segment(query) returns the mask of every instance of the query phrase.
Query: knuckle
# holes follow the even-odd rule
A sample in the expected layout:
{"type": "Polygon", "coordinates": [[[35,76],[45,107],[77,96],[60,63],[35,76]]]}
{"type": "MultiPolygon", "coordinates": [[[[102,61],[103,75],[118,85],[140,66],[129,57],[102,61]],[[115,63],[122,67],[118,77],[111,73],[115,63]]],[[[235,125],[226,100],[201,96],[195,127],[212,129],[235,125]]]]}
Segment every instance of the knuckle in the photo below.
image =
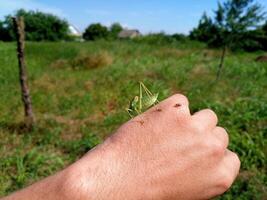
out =
{"type": "Polygon", "coordinates": [[[209,143],[209,147],[211,154],[217,157],[218,156],[224,155],[225,150],[224,146],[222,142],[214,141],[209,143]]]}
{"type": "Polygon", "coordinates": [[[212,110],[210,109],[205,109],[204,111],[208,114],[212,116],[217,122],[218,120],[217,114],[212,110]]]}
{"type": "Polygon", "coordinates": [[[241,163],[241,162],[238,155],[237,154],[233,152],[232,154],[237,165],[238,165],[238,169],[240,167],[241,163]]]}
{"type": "Polygon", "coordinates": [[[218,132],[224,133],[227,134],[227,130],[226,132],[225,128],[218,126],[216,128],[218,132]]]}
{"type": "Polygon", "coordinates": [[[233,180],[233,179],[229,174],[229,172],[228,174],[226,170],[223,174],[222,172],[222,176],[220,180],[219,181],[219,185],[218,183],[219,189],[220,187],[223,192],[224,192],[229,189],[232,184],[233,180]]]}
{"type": "Polygon", "coordinates": [[[215,131],[217,135],[218,141],[221,142],[227,147],[229,142],[229,136],[227,132],[224,128],[220,127],[216,127],[216,130],[215,131]]]}
{"type": "Polygon", "coordinates": [[[181,94],[176,94],[172,96],[169,98],[178,103],[181,103],[185,105],[188,105],[189,102],[187,97],[181,94]]]}

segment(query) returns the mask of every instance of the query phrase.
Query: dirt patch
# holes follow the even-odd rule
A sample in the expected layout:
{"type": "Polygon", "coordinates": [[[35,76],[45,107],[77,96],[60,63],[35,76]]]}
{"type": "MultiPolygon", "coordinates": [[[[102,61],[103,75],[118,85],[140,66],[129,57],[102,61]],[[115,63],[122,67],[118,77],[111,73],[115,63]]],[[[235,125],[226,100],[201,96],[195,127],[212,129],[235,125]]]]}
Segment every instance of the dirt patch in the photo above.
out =
{"type": "Polygon", "coordinates": [[[199,65],[195,65],[193,69],[192,69],[190,74],[192,78],[193,77],[202,77],[208,75],[210,73],[208,69],[208,67],[203,64],[197,64],[199,65]]]}
{"type": "Polygon", "coordinates": [[[77,69],[81,69],[79,68],[86,69],[93,69],[97,68],[111,65],[113,63],[113,59],[111,55],[108,52],[104,51],[102,52],[101,52],[93,54],[86,54],[82,53],[75,58],[70,63],[72,68],[77,69]]]}
{"type": "Polygon", "coordinates": [[[267,62],[267,55],[261,55],[263,56],[259,56],[254,60],[257,62],[267,62]]]}
{"type": "Polygon", "coordinates": [[[89,80],[90,81],[86,81],[84,84],[84,87],[86,91],[91,91],[93,89],[94,83],[93,81],[89,80]]]}
{"type": "Polygon", "coordinates": [[[32,88],[38,88],[42,90],[48,91],[52,91],[56,89],[57,87],[57,82],[56,80],[51,78],[48,74],[44,74],[44,75],[39,78],[40,79],[35,80],[33,84],[35,86],[32,88]]]}
{"type": "Polygon", "coordinates": [[[206,49],[204,50],[203,51],[203,55],[204,59],[217,58],[221,56],[221,52],[217,50],[214,50],[206,49]]]}
{"type": "Polygon", "coordinates": [[[64,59],[59,59],[57,60],[52,63],[51,64],[50,66],[55,69],[59,69],[68,67],[69,65],[69,64],[68,60],[64,59]]]}
{"type": "Polygon", "coordinates": [[[82,136],[81,127],[85,125],[88,125],[96,123],[102,120],[103,120],[104,116],[103,113],[97,113],[93,115],[83,119],[72,119],[62,116],[52,116],[53,119],[58,123],[64,125],[64,127],[62,131],[61,132],[61,138],[64,140],[69,141],[67,140],[80,139],[82,136]]]}

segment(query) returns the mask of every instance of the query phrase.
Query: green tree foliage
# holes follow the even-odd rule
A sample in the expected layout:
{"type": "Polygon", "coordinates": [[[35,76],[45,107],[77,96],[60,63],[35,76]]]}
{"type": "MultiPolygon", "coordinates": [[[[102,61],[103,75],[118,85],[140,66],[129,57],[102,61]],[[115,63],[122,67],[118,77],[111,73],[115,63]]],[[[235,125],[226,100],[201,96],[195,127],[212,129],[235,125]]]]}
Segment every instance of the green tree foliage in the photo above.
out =
{"type": "Polygon", "coordinates": [[[116,39],[117,38],[119,33],[123,30],[123,27],[118,23],[113,23],[110,28],[110,36],[112,39],[116,39]]]}
{"type": "Polygon", "coordinates": [[[237,48],[242,47],[241,39],[245,37],[249,31],[249,30],[257,28],[264,19],[265,14],[261,5],[257,3],[253,0],[227,0],[224,4],[218,3],[218,8],[215,12],[215,26],[218,27],[220,36],[216,38],[212,41],[215,45],[221,43],[217,40],[221,40],[223,45],[227,46],[233,49],[237,48]]]}
{"type": "Polygon", "coordinates": [[[15,40],[16,37],[15,34],[13,26],[12,17],[13,16],[9,15],[8,16],[7,15],[3,21],[0,21],[0,41],[10,41],[15,40]]]}
{"type": "Polygon", "coordinates": [[[264,25],[263,24],[262,28],[266,35],[267,33],[267,20],[264,25]]]}
{"type": "Polygon", "coordinates": [[[190,34],[190,38],[193,39],[206,42],[211,46],[216,47],[221,47],[226,46],[232,49],[246,49],[251,46],[250,50],[255,49],[261,48],[260,42],[263,35],[262,30],[258,30],[260,25],[265,18],[265,13],[262,6],[253,0],[228,0],[223,3],[218,2],[218,7],[215,13],[214,19],[210,18],[204,13],[199,23],[198,27],[193,30],[190,34]]]}
{"type": "Polygon", "coordinates": [[[1,40],[4,41],[8,41],[12,40],[12,39],[9,28],[7,26],[6,21],[0,21],[0,42],[1,40]]]}
{"type": "MultiPolygon", "coordinates": [[[[35,41],[56,41],[66,39],[68,36],[68,22],[64,20],[63,20],[56,16],[51,14],[45,13],[38,11],[28,11],[21,9],[16,12],[15,17],[22,16],[24,17],[26,37],[26,40],[35,41]]],[[[14,40],[15,38],[13,31],[13,25],[11,19],[12,15],[7,15],[1,25],[0,26],[0,39],[5,41],[14,40]]]]}
{"type": "Polygon", "coordinates": [[[186,35],[178,33],[176,33],[171,36],[171,37],[178,41],[183,41],[187,40],[188,37],[186,35]]]}
{"type": "Polygon", "coordinates": [[[208,17],[206,13],[205,11],[201,18],[199,22],[199,23],[198,27],[193,29],[190,33],[189,37],[193,40],[196,40],[209,43],[214,40],[216,36],[220,36],[219,31],[219,30],[215,25],[210,17],[208,17]]]}
{"type": "Polygon", "coordinates": [[[86,40],[95,40],[103,38],[106,39],[108,37],[109,33],[108,29],[107,27],[102,25],[99,23],[94,23],[96,24],[92,24],[87,27],[83,35],[83,38],[86,40]]]}

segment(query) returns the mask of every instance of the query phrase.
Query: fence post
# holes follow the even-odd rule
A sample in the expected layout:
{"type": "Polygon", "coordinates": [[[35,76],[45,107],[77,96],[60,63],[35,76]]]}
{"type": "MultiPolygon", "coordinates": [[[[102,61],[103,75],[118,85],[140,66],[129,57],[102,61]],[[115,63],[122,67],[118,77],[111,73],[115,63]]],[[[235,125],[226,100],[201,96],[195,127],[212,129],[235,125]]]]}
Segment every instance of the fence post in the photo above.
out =
{"type": "Polygon", "coordinates": [[[17,42],[17,52],[19,71],[19,77],[21,89],[22,101],[24,105],[25,123],[26,127],[31,129],[34,125],[35,119],[33,112],[30,94],[30,91],[27,82],[27,72],[26,68],[24,51],[25,43],[24,21],[23,17],[19,17],[17,18],[13,17],[14,30],[15,30],[17,42]]]}

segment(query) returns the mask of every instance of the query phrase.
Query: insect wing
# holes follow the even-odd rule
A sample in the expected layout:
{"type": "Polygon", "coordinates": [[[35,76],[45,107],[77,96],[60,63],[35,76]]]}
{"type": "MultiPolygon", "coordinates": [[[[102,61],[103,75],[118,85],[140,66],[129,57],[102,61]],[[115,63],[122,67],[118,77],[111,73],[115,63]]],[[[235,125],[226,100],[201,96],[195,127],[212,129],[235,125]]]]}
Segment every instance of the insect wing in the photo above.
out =
{"type": "Polygon", "coordinates": [[[150,96],[147,96],[143,98],[143,108],[146,109],[154,105],[157,101],[158,97],[158,93],[154,94],[150,96]]]}

